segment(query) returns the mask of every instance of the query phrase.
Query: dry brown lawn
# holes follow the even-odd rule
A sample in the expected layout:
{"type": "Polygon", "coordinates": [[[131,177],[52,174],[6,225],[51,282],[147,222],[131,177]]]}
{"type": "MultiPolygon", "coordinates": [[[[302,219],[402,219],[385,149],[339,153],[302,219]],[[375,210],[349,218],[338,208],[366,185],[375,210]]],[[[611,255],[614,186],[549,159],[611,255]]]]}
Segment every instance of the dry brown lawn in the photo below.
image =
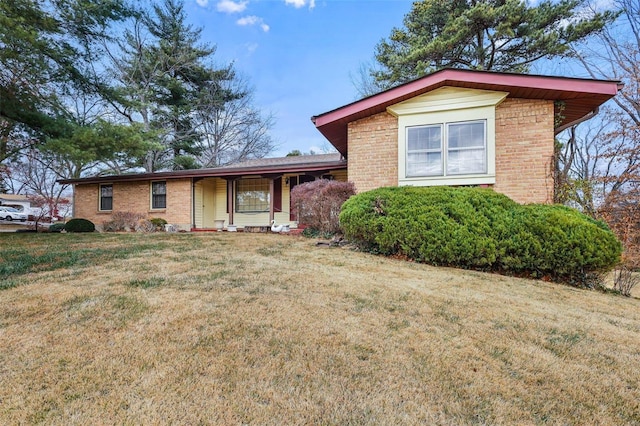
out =
{"type": "Polygon", "coordinates": [[[408,263],[341,248],[315,247],[315,240],[282,235],[213,233],[209,234],[92,235],[4,234],[0,236],[0,320],[0,424],[86,425],[91,424],[413,425],[518,424],[607,425],[640,424],[640,300],[542,282],[408,263]]]}

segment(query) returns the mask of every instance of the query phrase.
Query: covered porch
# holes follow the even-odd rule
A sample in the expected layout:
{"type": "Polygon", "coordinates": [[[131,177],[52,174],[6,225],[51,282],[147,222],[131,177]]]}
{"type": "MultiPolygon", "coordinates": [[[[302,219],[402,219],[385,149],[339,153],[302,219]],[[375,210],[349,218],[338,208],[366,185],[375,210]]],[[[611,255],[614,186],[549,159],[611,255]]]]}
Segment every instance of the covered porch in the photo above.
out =
{"type": "Polygon", "coordinates": [[[193,193],[192,222],[192,231],[235,230],[256,230],[268,228],[274,220],[278,224],[288,224],[293,230],[299,226],[295,213],[291,205],[291,190],[297,185],[318,179],[347,180],[346,164],[337,154],[328,155],[293,157],[254,160],[230,167],[216,169],[217,176],[193,177],[192,182],[193,193]]]}

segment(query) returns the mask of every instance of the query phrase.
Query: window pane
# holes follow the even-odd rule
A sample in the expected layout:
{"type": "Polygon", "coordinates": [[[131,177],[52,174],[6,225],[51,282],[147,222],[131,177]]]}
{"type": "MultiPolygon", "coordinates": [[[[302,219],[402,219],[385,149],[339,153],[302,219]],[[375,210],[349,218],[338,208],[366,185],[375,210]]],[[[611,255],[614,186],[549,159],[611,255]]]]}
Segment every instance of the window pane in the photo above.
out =
{"type": "Polygon", "coordinates": [[[242,179],[236,182],[236,212],[268,212],[270,207],[269,188],[269,179],[242,179]]]}
{"type": "Polygon", "coordinates": [[[101,196],[104,197],[112,197],[113,192],[113,188],[112,185],[102,185],[101,188],[101,196]]]}
{"type": "Polygon", "coordinates": [[[437,126],[413,127],[408,128],[407,137],[408,151],[425,150],[441,150],[441,126],[437,126]]]}
{"type": "Polygon", "coordinates": [[[162,209],[166,208],[166,182],[152,182],[152,209],[162,209]]]}
{"type": "Polygon", "coordinates": [[[485,122],[473,122],[471,123],[457,123],[448,125],[448,149],[457,148],[469,148],[484,147],[485,139],[485,122]]]}
{"type": "Polygon", "coordinates": [[[153,182],[152,185],[152,190],[154,195],[162,195],[166,194],[166,182],[153,182]]]}
{"type": "Polygon", "coordinates": [[[113,189],[112,185],[101,185],[100,188],[100,201],[99,199],[100,210],[112,210],[113,200],[113,189]]]}
{"type": "Polygon", "coordinates": [[[466,150],[454,150],[448,152],[447,165],[447,174],[471,174],[486,173],[486,157],[484,149],[468,149],[466,150]]]}
{"type": "Polygon", "coordinates": [[[442,154],[439,152],[431,152],[427,153],[409,153],[407,159],[407,176],[423,176],[442,175],[442,154]]]}

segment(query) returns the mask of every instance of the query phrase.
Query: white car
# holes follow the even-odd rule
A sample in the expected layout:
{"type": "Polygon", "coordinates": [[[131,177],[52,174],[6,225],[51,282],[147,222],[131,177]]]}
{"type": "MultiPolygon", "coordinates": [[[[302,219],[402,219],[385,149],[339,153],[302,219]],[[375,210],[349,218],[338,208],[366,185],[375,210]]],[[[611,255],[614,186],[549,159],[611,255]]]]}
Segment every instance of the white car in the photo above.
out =
{"type": "Polygon", "coordinates": [[[24,222],[28,219],[28,215],[12,207],[0,206],[0,219],[8,221],[17,220],[24,222]]]}

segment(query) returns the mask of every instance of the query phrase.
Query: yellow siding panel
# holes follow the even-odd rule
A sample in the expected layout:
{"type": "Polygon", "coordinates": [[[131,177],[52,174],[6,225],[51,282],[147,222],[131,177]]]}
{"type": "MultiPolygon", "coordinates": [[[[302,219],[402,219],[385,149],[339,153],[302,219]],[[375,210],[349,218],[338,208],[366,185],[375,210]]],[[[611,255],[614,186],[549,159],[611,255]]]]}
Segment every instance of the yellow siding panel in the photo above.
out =
{"type": "Polygon", "coordinates": [[[194,216],[195,224],[196,228],[203,228],[203,181],[197,181],[194,186],[194,195],[195,199],[194,204],[194,216]]]}

